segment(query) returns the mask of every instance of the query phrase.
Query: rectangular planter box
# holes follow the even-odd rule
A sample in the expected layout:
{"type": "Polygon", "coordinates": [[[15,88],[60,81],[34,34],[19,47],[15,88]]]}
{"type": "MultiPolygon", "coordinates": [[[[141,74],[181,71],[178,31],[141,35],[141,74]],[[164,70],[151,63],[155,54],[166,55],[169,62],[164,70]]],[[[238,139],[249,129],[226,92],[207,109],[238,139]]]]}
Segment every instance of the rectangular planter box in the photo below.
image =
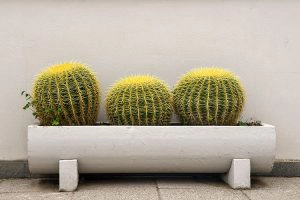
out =
{"type": "Polygon", "coordinates": [[[233,159],[249,159],[251,163],[251,173],[266,173],[271,171],[275,157],[275,145],[276,141],[275,127],[270,125],[265,124],[262,126],[59,126],[55,127],[31,126],[28,127],[28,154],[29,168],[32,173],[44,174],[59,173],[59,160],[77,160],[79,173],[224,173],[229,171],[233,159]]]}

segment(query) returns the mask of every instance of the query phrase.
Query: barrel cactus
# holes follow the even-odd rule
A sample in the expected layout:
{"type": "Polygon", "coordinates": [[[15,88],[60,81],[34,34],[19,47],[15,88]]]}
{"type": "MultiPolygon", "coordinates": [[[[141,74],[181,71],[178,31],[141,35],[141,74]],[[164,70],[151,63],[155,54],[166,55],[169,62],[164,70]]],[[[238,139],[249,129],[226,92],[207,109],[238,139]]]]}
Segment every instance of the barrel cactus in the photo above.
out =
{"type": "Polygon", "coordinates": [[[100,97],[101,93],[98,82],[94,73],[85,65],[77,62],[65,62],[67,63],[57,64],[50,67],[38,75],[34,83],[32,96],[34,102],[33,106],[36,112],[36,115],[42,125],[53,125],[54,122],[59,123],[54,125],[91,125],[96,123],[98,113],[100,97]],[[59,122],[55,121],[59,119],[59,122]]]}
{"type": "Polygon", "coordinates": [[[173,109],[172,106],[172,94],[164,82],[152,76],[148,75],[132,75],[124,78],[114,84],[108,93],[106,99],[106,112],[111,124],[118,125],[167,125],[170,121],[173,109]]]}
{"type": "Polygon", "coordinates": [[[192,125],[236,125],[238,119],[243,109],[245,99],[244,95],[244,91],[240,81],[232,72],[219,68],[199,68],[191,71],[185,74],[178,82],[173,92],[174,96],[174,103],[175,111],[183,124],[192,125]]]}

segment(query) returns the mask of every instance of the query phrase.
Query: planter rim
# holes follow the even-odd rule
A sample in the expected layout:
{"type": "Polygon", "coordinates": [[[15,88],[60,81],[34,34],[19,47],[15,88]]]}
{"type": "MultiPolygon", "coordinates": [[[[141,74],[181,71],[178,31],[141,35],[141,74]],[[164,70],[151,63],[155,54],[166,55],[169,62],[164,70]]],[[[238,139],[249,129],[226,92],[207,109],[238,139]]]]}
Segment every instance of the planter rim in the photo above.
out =
{"type": "Polygon", "coordinates": [[[198,127],[209,128],[207,127],[218,128],[258,128],[267,127],[271,127],[275,128],[275,126],[270,124],[264,123],[263,122],[261,126],[227,126],[209,125],[200,126],[202,125],[175,125],[157,126],[146,126],[128,125],[91,125],[73,126],[42,126],[37,124],[33,125],[28,125],[28,127],[33,128],[50,128],[48,127],[55,128],[72,127],[161,127],[159,128],[166,127],[198,127]]]}

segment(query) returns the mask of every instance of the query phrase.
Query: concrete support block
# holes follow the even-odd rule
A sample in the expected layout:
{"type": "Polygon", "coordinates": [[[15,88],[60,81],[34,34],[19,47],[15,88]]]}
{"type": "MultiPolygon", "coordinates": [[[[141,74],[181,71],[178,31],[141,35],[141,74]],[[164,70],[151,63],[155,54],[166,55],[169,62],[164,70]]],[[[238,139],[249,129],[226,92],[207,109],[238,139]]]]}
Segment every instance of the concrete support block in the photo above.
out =
{"type": "Polygon", "coordinates": [[[246,189],[251,188],[251,176],[250,163],[250,159],[233,159],[229,170],[226,174],[222,175],[222,179],[234,189],[246,189]]]}
{"type": "Polygon", "coordinates": [[[78,164],[77,160],[73,159],[75,160],[60,160],[59,163],[59,191],[71,192],[76,190],[78,185],[79,177],[78,168],[78,164]]]}

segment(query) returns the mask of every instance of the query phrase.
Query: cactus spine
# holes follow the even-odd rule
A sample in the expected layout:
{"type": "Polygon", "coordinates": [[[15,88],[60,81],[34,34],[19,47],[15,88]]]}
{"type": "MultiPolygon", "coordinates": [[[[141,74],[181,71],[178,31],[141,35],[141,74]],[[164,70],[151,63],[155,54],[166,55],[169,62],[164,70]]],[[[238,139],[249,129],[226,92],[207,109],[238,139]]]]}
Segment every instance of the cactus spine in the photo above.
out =
{"type": "Polygon", "coordinates": [[[199,68],[191,71],[185,74],[178,82],[173,92],[174,96],[174,104],[175,110],[183,124],[192,125],[236,125],[238,119],[243,109],[245,99],[244,95],[244,91],[240,81],[232,72],[224,70],[220,68],[199,68]]]}
{"type": "Polygon", "coordinates": [[[115,83],[108,93],[106,99],[106,112],[111,123],[115,125],[167,125],[170,121],[172,113],[172,95],[165,83],[158,79],[152,76],[146,75],[135,75],[126,77],[115,83]]]}
{"type": "Polygon", "coordinates": [[[90,125],[95,124],[98,115],[100,96],[101,94],[98,82],[94,73],[87,67],[81,63],[73,62],[65,62],[67,63],[58,64],[50,67],[41,73],[34,82],[33,91],[34,108],[35,108],[37,117],[40,121],[41,125],[52,125],[53,120],[59,116],[60,120],[59,125],[90,125]]]}

